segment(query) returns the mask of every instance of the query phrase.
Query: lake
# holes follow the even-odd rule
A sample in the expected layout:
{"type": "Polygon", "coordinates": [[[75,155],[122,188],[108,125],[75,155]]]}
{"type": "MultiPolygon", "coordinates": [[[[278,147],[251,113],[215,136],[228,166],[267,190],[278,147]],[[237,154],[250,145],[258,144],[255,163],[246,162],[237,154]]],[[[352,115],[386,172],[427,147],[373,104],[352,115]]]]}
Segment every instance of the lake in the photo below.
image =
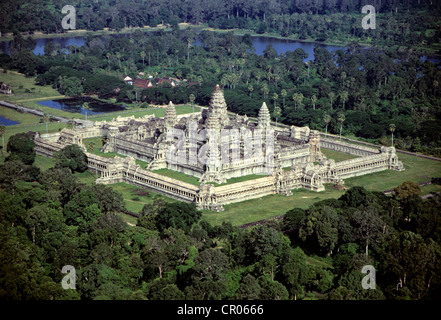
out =
{"type": "Polygon", "coordinates": [[[50,100],[38,102],[40,105],[68,112],[74,113],[78,113],[86,115],[86,111],[83,107],[83,102],[88,102],[89,106],[87,113],[88,116],[93,115],[105,113],[125,110],[124,106],[103,102],[92,98],[86,97],[81,97],[77,98],[70,98],[64,99],[50,100]]]}
{"type": "MultiPolygon", "coordinates": [[[[281,39],[259,36],[255,36],[251,38],[257,55],[262,55],[268,44],[272,45],[279,55],[288,51],[293,51],[300,47],[309,55],[304,61],[314,60],[314,47],[319,46],[327,49],[331,52],[341,49],[345,49],[345,47],[336,46],[292,40],[285,39],[281,39]]],[[[36,39],[36,45],[33,51],[34,54],[39,55],[44,55],[44,46],[50,41],[60,45],[61,48],[66,48],[70,45],[74,45],[79,47],[84,46],[86,42],[83,36],[77,37],[49,38],[36,39]]],[[[0,42],[0,51],[9,54],[9,42],[5,41],[0,42]]],[[[197,40],[194,45],[201,45],[201,41],[197,40]]],[[[114,36],[123,36],[119,34],[114,36]]]]}
{"type": "MultiPolygon", "coordinates": [[[[272,45],[279,55],[288,51],[293,51],[299,48],[303,49],[309,56],[303,62],[314,60],[314,48],[317,46],[324,48],[331,52],[341,49],[345,50],[347,47],[328,45],[319,43],[305,42],[296,40],[282,39],[260,36],[253,36],[252,41],[257,55],[262,55],[268,44],[272,45]]],[[[74,45],[80,47],[85,45],[86,41],[82,35],[77,37],[46,38],[40,39],[36,39],[36,45],[33,51],[34,54],[39,55],[44,55],[44,46],[50,41],[60,45],[61,48],[65,48],[68,52],[67,47],[70,45],[74,45]]],[[[3,40],[0,44],[0,51],[9,54],[9,42],[3,40]]],[[[438,58],[424,56],[421,57],[422,61],[428,60],[434,63],[439,63],[441,60],[438,58]]],[[[196,40],[195,45],[202,45],[201,41],[196,40]]],[[[124,34],[115,34],[111,36],[127,36],[124,34]]]]}
{"type": "MultiPolygon", "coordinates": [[[[69,54],[69,52],[67,49],[68,46],[73,45],[80,47],[85,45],[86,41],[84,37],[80,36],[78,37],[71,37],[53,38],[49,38],[35,39],[36,45],[33,51],[34,55],[44,55],[44,49],[47,43],[51,41],[56,44],[59,44],[61,48],[65,48],[69,54]]],[[[9,47],[9,41],[2,41],[0,44],[0,52],[5,52],[3,53],[10,54],[9,47]]]]}
{"type": "Polygon", "coordinates": [[[20,123],[13,120],[11,120],[1,115],[0,116],[0,125],[1,125],[9,126],[18,124],[20,123]]]}

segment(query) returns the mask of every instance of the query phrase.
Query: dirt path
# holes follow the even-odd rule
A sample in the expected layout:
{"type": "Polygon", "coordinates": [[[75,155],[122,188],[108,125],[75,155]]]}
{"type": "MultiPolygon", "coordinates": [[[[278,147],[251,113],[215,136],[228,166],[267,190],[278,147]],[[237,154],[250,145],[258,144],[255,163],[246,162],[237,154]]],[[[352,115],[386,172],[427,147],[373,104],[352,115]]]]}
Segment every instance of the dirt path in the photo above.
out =
{"type": "Polygon", "coordinates": [[[20,100],[13,101],[18,103],[21,102],[32,101],[37,100],[41,100],[58,99],[65,98],[65,96],[54,96],[50,97],[44,97],[28,99],[20,100]]]}

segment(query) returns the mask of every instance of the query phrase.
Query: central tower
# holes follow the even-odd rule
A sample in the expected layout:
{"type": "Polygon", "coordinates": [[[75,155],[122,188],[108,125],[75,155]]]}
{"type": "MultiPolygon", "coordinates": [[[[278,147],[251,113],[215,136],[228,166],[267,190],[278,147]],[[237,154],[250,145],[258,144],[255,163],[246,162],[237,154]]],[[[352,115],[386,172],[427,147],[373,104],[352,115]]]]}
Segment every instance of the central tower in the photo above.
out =
{"type": "Polygon", "coordinates": [[[213,122],[214,119],[218,120],[221,128],[227,125],[229,125],[230,121],[228,116],[227,107],[224,96],[222,90],[219,85],[216,85],[212,94],[210,101],[208,110],[209,112],[209,117],[211,117],[213,122]]]}

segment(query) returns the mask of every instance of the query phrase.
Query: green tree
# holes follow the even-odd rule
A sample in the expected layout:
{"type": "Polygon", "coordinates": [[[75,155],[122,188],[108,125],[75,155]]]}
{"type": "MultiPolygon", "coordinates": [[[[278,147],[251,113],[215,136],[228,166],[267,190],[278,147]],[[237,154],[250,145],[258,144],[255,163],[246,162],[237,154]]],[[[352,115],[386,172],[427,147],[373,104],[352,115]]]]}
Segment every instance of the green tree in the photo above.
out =
{"type": "Polygon", "coordinates": [[[88,111],[90,107],[88,102],[84,102],[82,106],[83,110],[84,108],[85,114],[85,119],[87,120],[88,111]]]}
{"type": "Polygon", "coordinates": [[[261,288],[258,282],[255,277],[250,274],[247,274],[242,280],[236,294],[237,299],[240,300],[257,300],[260,296],[261,292],[261,288]]]}
{"type": "Polygon", "coordinates": [[[262,277],[259,278],[259,283],[262,289],[261,290],[260,299],[265,300],[287,300],[289,296],[289,294],[285,286],[281,283],[277,281],[272,281],[262,276],[262,277]]]}
{"type": "Polygon", "coordinates": [[[365,249],[365,255],[366,259],[368,258],[369,246],[372,242],[380,243],[384,224],[379,215],[378,211],[373,205],[356,210],[351,217],[351,224],[353,225],[353,229],[355,233],[355,238],[360,241],[360,245],[364,243],[365,249]]]}
{"type": "Polygon", "coordinates": [[[440,282],[439,267],[440,259],[441,255],[440,246],[431,239],[425,240],[419,235],[409,231],[404,231],[399,233],[392,233],[388,238],[383,251],[379,268],[378,274],[380,278],[379,281],[384,281],[386,287],[385,291],[391,298],[400,299],[422,299],[427,295],[432,283],[440,282]]]}
{"type": "Polygon", "coordinates": [[[399,186],[394,189],[395,196],[399,199],[399,200],[404,201],[411,198],[420,196],[421,190],[420,186],[416,183],[412,181],[405,181],[399,186]]]}
{"type": "Polygon", "coordinates": [[[6,126],[3,124],[1,124],[0,127],[0,133],[2,140],[2,155],[4,154],[5,144],[4,140],[4,136],[6,131],[6,126]]]}
{"type": "Polygon", "coordinates": [[[61,92],[66,95],[76,97],[81,96],[81,95],[84,91],[83,84],[82,86],[82,81],[77,77],[69,77],[63,80],[63,84],[61,92]]]}
{"type": "Polygon", "coordinates": [[[313,105],[313,110],[317,109],[316,108],[316,105],[317,99],[316,95],[314,95],[311,97],[311,101],[313,105]]]}
{"type": "Polygon", "coordinates": [[[345,102],[347,101],[348,97],[348,93],[347,91],[343,91],[342,93],[341,91],[340,98],[342,99],[343,107],[343,111],[345,108],[345,102]]]}
{"type": "Polygon", "coordinates": [[[0,166],[0,183],[5,187],[9,189],[12,195],[15,195],[15,191],[17,187],[18,182],[24,178],[26,167],[20,160],[9,160],[0,166]]]}
{"type": "Polygon", "coordinates": [[[85,172],[88,168],[87,157],[83,150],[76,144],[72,144],[65,147],[59,151],[54,154],[55,164],[55,168],[69,168],[73,172],[85,172]]]}
{"type": "Polygon", "coordinates": [[[143,67],[145,64],[145,59],[146,55],[145,51],[141,51],[140,55],[143,61],[143,67]]]}
{"type": "Polygon", "coordinates": [[[326,124],[325,133],[327,133],[328,126],[332,119],[330,115],[328,114],[327,113],[324,117],[324,121],[326,124]]]}
{"type": "Polygon", "coordinates": [[[281,94],[283,101],[283,107],[285,110],[285,102],[287,94],[287,91],[284,89],[281,90],[281,94]]]}
{"type": "Polygon", "coordinates": [[[194,106],[195,96],[194,94],[190,94],[189,99],[192,105],[193,111],[194,114],[194,106]]]}
{"type": "Polygon", "coordinates": [[[391,133],[391,145],[393,148],[394,144],[394,133],[396,128],[395,124],[390,124],[389,126],[389,130],[391,133]]]}
{"type": "Polygon", "coordinates": [[[117,192],[110,186],[99,184],[95,184],[97,185],[92,186],[92,190],[97,198],[99,207],[101,211],[105,214],[110,213],[119,213],[125,209],[125,203],[121,193],[117,192]]]}
{"type": "Polygon", "coordinates": [[[333,92],[329,92],[328,96],[330,99],[330,107],[332,111],[333,105],[333,99],[335,98],[335,94],[333,92]]]}
{"type": "Polygon", "coordinates": [[[184,232],[189,233],[192,225],[198,222],[201,217],[201,213],[196,208],[195,203],[179,203],[175,202],[161,208],[158,212],[156,222],[158,230],[161,231],[171,227],[178,229],[182,229],[184,232]]]}
{"type": "Polygon", "coordinates": [[[341,112],[338,116],[338,120],[340,123],[340,134],[339,136],[341,141],[342,129],[343,123],[345,120],[345,115],[342,113],[341,112]]]}
{"type": "Polygon", "coordinates": [[[7,150],[10,154],[6,161],[15,160],[21,160],[24,164],[29,165],[33,164],[36,154],[34,150],[35,144],[30,133],[19,133],[10,137],[7,146],[7,150]]]}
{"type": "Polygon", "coordinates": [[[309,269],[308,265],[306,261],[307,256],[299,246],[295,248],[290,250],[288,262],[283,265],[282,270],[283,283],[285,283],[290,294],[290,295],[294,300],[301,299],[305,296],[306,292],[306,287],[308,283],[309,279],[308,280],[309,269]]]}
{"type": "Polygon", "coordinates": [[[64,214],[66,218],[66,224],[78,226],[84,231],[91,229],[92,224],[96,222],[101,214],[101,211],[99,210],[98,201],[94,193],[90,190],[85,189],[74,195],[70,201],[65,205],[64,210],[64,214]]]}

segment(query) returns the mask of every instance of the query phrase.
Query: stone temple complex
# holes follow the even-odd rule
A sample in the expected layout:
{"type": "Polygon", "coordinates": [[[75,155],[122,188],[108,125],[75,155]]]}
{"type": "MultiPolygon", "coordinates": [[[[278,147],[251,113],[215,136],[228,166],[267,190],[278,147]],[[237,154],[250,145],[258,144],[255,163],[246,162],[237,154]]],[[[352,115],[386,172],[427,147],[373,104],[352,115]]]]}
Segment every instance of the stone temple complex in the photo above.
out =
{"type": "Polygon", "coordinates": [[[106,184],[124,182],[153,190],[182,201],[195,202],[200,209],[222,211],[224,205],[272,194],[292,195],[291,190],[301,188],[318,192],[323,191],[325,183],[340,183],[346,178],[386,170],[405,170],[392,147],[372,148],[321,137],[320,132],[304,127],[273,126],[267,105],[263,102],[257,120],[229,113],[221,88],[217,85],[213,91],[209,107],[197,113],[178,115],[172,102],[167,106],[164,118],[157,118],[153,115],[141,117],[118,117],[110,121],[94,122],[93,126],[85,126],[72,129],[63,129],[60,133],[37,135],[35,139],[37,153],[50,156],[70,144],[78,144],[86,151],[82,139],[105,136],[106,142],[101,151],[120,154],[125,157],[108,158],[87,152],[89,169],[100,174],[96,182],[106,184]],[[168,169],[199,178],[200,185],[191,184],[159,174],[155,170],[168,169]],[[354,155],[354,159],[337,162],[324,156],[320,147],[354,155]],[[241,182],[228,183],[229,178],[254,177],[241,182]],[[136,163],[138,159],[148,163],[144,170],[136,163]]]}

